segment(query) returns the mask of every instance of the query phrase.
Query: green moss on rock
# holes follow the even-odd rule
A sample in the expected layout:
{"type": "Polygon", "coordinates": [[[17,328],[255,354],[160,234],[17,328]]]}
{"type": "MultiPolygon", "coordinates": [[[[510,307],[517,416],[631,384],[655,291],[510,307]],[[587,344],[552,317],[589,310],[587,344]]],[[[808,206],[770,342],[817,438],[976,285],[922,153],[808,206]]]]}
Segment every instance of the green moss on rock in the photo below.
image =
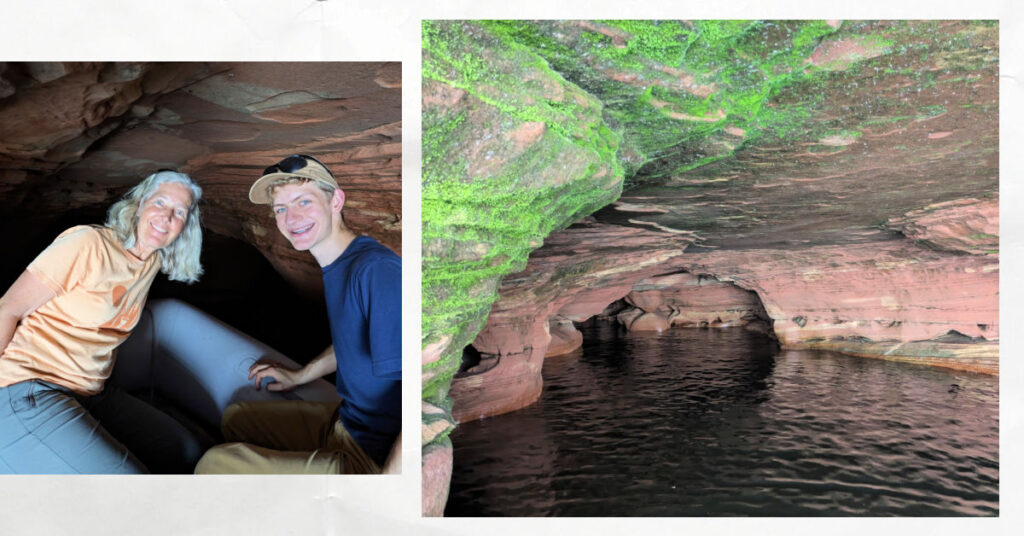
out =
{"type": "Polygon", "coordinates": [[[624,144],[619,156],[628,181],[638,174],[647,180],[681,173],[728,156],[740,143],[725,153],[701,142],[729,127],[746,131],[747,140],[757,138],[764,129],[784,128],[807,116],[800,110],[779,110],[764,106],[768,100],[784,88],[807,76],[806,61],[822,37],[837,31],[822,21],[595,21],[577,22],[533,21],[485,21],[480,23],[500,39],[534,50],[567,79],[600,99],[604,104],[604,118],[610,128],[621,133],[624,144]]]}
{"type": "Polygon", "coordinates": [[[548,235],[614,201],[621,194],[623,171],[616,158],[620,137],[602,121],[602,103],[550,69],[545,60],[520,43],[500,41],[482,25],[466,22],[425,22],[423,28],[424,72],[422,229],[423,245],[423,346],[447,336],[453,337],[438,361],[426,366],[433,374],[423,388],[423,398],[440,407],[446,407],[447,388],[458,367],[462,349],[482,329],[502,276],[524,269],[529,253],[541,245],[548,235]]]}
{"type": "MultiPolygon", "coordinates": [[[[811,154],[816,160],[856,158],[855,149],[881,132],[906,128],[948,112],[936,92],[950,86],[963,93],[988,80],[997,56],[998,25],[990,22],[898,21],[847,21],[835,26],[819,21],[439,21],[423,23],[423,347],[451,336],[441,359],[428,365],[423,397],[439,408],[448,408],[447,390],[463,349],[483,326],[503,276],[523,269],[530,253],[551,233],[614,201],[625,187],[644,187],[646,193],[740,173],[761,166],[766,169],[780,165],[774,154],[811,154]]],[[[694,231],[721,224],[722,214],[703,216],[698,210],[685,227],[694,231]]],[[[998,113],[995,101],[956,105],[982,113],[998,113]]]]}

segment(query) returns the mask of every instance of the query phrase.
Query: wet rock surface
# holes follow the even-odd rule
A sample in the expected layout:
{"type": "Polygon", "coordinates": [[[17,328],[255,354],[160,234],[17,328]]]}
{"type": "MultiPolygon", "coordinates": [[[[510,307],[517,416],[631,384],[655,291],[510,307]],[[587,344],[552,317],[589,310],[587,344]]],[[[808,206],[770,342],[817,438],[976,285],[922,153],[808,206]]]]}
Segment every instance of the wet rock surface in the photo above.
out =
{"type": "MultiPolygon", "coordinates": [[[[534,402],[540,394],[542,384],[541,367],[554,339],[551,326],[560,339],[576,339],[578,332],[569,330],[572,321],[582,321],[602,312],[608,304],[628,294],[636,280],[673,270],[688,242],[680,237],[665,238],[663,234],[641,229],[602,225],[586,221],[549,236],[545,245],[534,252],[525,270],[504,278],[499,291],[499,298],[492,308],[486,325],[471,344],[489,363],[481,370],[469,369],[457,375],[452,383],[451,395],[455,402],[453,416],[457,422],[513,411],[534,402]]],[[[556,347],[555,353],[566,353],[567,348],[556,347]]]]}
{"type": "MultiPolygon", "coordinates": [[[[476,169],[543,129],[521,120],[539,121],[550,132],[559,122],[540,112],[574,94],[577,102],[599,101],[600,119],[590,129],[611,131],[617,166],[607,168],[622,179],[623,195],[594,214],[594,221],[609,226],[642,229],[690,244],[671,270],[637,276],[615,300],[626,297],[643,278],[687,272],[755,293],[782,346],[817,347],[861,355],[949,365],[993,373],[998,367],[998,23],[981,21],[501,21],[469,22],[425,23],[424,79],[446,89],[425,94],[425,113],[433,95],[471,95],[521,121],[439,121],[437,131],[455,133],[424,149],[424,163],[472,140],[509,139],[489,152],[463,152],[461,165],[476,169]],[[540,78],[491,60],[495,55],[519,57],[518,64],[554,74],[540,78]],[[437,58],[462,57],[458,67],[437,58]]],[[[450,303],[424,301],[424,347],[432,350],[425,398],[459,413],[459,400],[446,399],[445,382],[457,368],[463,348],[479,333],[510,348],[550,339],[552,321],[561,340],[557,352],[573,347],[564,312],[546,310],[554,294],[521,300],[536,279],[503,274],[485,287],[463,286],[471,294],[502,297],[485,323],[478,308],[452,322],[426,320],[450,303]],[[452,341],[451,347],[437,352],[436,341],[452,341]]],[[[517,179],[491,191],[475,189],[473,203],[485,205],[518,196],[522,184],[537,189],[569,152],[533,153],[514,168],[517,179]]],[[[617,311],[639,328],[656,330],[683,316],[685,299],[644,296],[641,284],[632,298],[636,311],[617,311]]],[[[459,235],[446,220],[424,210],[425,251],[433,251],[427,237],[463,236],[458,251],[486,250],[497,242],[485,236],[459,235]]],[[[582,251],[565,246],[563,265],[532,259],[516,269],[551,266],[549,289],[560,289],[555,270],[568,270],[582,251]]],[[[424,272],[455,273],[464,265],[450,254],[424,255],[424,272]]],[[[503,236],[519,251],[532,251],[544,238],[513,232],[503,236]]],[[[515,230],[523,214],[511,213],[502,222],[487,214],[488,226],[515,230]]],[[[533,207],[530,215],[561,216],[565,212],[553,204],[533,207]]],[[[456,214],[471,207],[452,194],[448,211],[456,214]]],[[[446,183],[450,194],[473,182],[464,178],[446,183]]],[[[532,380],[523,380],[521,393],[538,389],[532,380]]],[[[424,275],[424,296],[436,289],[424,275]]],[[[484,384],[474,386],[475,397],[488,390],[484,384]]],[[[574,272],[566,281],[586,277],[574,272]]]]}
{"type": "Polygon", "coordinates": [[[946,367],[992,373],[998,371],[999,312],[998,307],[999,263],[993,256],[953,255],[920,247],[905,238],[892,241],[843,246],[824,246],[795,251],[771,250],[719,251],[693,254],[691,269],[727,277],[740,287],[754,291],[763,302],[776,336],[784,348],[819,348],[866,356],[938,364],[946,367]],[[950,332],[962,336],[949,339],[950,332]],[[935,344],[945,341],[959,344],[935,344]]]}

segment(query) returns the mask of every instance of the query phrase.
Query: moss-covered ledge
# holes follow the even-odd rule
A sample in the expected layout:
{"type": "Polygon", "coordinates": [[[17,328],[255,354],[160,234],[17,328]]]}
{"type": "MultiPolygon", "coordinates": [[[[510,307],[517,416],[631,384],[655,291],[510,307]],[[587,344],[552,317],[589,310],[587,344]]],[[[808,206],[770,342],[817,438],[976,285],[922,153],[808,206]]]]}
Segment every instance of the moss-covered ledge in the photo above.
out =
{"type": "MultiPolygon", "coordinates": [[[[880,222],[923,206],[993,195],[998,188],[998,130],[989,127],[997,111],[998,21],[447,21],[423,23],[423,376],[424,513],[437,516],[443,510],[451,465],[451,402],[447,393],[463,349],[484,326],[502,277],[524,269],[527,258],[549,235],[628,192],[619,204],[595,215],[602,223],[649,227],[692,236],[702,248],[805,247],[893,239],[880,222]]],[[[981,230],[965,238],[936,237],[957,248],[966,244],[986,255],[998,255],[996,234],[981,230]]]]}
{"type": "MultiPolygon", "coordinates": [[[[668,177],[729,157],[743,143],[770,131],[781,137],[800,131],[809,111],[801,108],[765,106],[770,99],[789,86],[815,76],[823,70],[807,60],[823,39],[837,32],[838,24],[824,21],[678,20],[642,21],[633,20],[605,21],[483,21],[483,25],[495,34],[536,51],[558,72],[606,104],[603,112],[608,126],[623,136],[619,157],[629,183],[635,178],[646,180],[668,177]]],[[[891,44],[880,36],[870,36],[879,48],[891,44]]]]}
{"type": "MultiPolygon", "coordinates": [[[[479,23],[457,22],[425,22],[423,26],[423,175],[422,209],[423,375],[424,461],[450,453],[448,434],[454,427],[447,390],[460,363],[462,351],[484,325],[502,276],[524,269],[529,253],[541,245],[546,236],[616,200],[622,191],[623,171],[616,158],[619,139],[602,121],[602,103],[550,69],[547,62],[526,48],[496,39],[479,23]]],[[[428,496],[432,476],[424,472],[424,514],[439,515],[445,500],[428,496]]],[[[447,475],[444,480],[434,494],[447,494],[447,475]]]]}

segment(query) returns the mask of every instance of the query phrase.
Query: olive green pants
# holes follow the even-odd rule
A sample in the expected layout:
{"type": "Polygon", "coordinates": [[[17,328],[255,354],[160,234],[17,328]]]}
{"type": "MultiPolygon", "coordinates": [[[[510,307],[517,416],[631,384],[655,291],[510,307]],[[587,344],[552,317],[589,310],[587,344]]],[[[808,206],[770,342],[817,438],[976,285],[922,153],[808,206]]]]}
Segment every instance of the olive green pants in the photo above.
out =
{"type": "Polygon", "coordinates": [[[205,453],[196,466],[196,474],[378,474],[382,470],[358,445],[337,417],[338,402],[288,401],[237,402],[226,408],[222,420],[223,435],[228,443],[216,446],[205,453]]]}

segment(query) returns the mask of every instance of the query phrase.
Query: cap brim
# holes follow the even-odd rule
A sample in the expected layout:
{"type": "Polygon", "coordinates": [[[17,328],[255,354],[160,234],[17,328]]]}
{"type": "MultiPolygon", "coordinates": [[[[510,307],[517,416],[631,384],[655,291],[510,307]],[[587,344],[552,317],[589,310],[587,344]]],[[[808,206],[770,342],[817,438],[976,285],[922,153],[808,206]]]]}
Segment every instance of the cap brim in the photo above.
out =
{"type": "Polygon", "coordinates": [[[259,204],[271,204],[272,200],[267,193],[267,188],[272,181],[279,178],[289,178],[293,177],[305,179],[323,184],[332,188],[340,189],[340,185],[331,182],[318,177],[308,175],[301,173],[274,172],[263,176],[253,183],[249,192],[249,198],[252,203],[259,204]]]}
{"type": "Polygon", "coordinates": [[[255,204],[270,204],[272,201],[268,195],[266,190],[270,182],[278,178],[283,178],[300,176],[292,173],[275,172],[270,174],[264,175],[254,182],[250,189],[249,196],[250,201],[255,204]]]}

